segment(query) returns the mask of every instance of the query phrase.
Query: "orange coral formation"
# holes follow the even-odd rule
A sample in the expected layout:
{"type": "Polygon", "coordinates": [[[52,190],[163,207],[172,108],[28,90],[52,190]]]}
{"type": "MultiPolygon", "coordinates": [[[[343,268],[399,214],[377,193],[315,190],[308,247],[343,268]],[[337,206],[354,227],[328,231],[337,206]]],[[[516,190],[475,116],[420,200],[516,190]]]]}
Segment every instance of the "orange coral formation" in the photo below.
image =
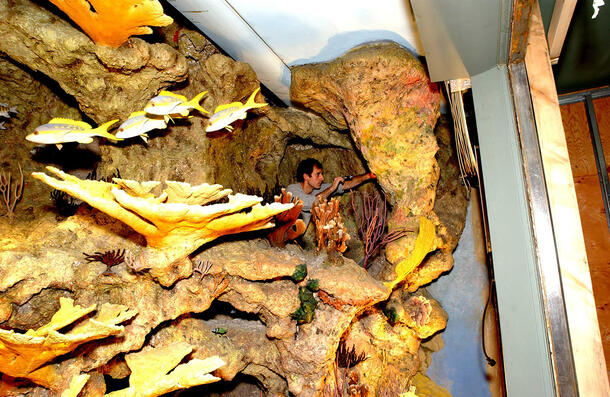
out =
{"type": "Polygon", "coordinates": [[[118,324],[127,320],[134,316],[137,312],[128,310],[125,306],[105,303],[95,316],[84,320],[65,333],[59,333],[60,330],[74,323],[95,310],[95,304],[85,308],[73,304],[73,299],[60,298],[60,308],[48,324],[36,330],[30,330],[24,334],[18,334],[11,330],[0,330],[0,372],[13,377],[23,377],[45,386],[50,386],[51,383],[46,375],[45,367],[38,369],[42,365],[77,348],[80,344],[110,336],[122,334],[124,328],[118,324]]]}
{"type": "Polygon", "coordinates": [[[316,228],[317,250],[324,248],[328,251],[334,251],[343,252],[347,249],[346,242],[350,237],[343,224],[339,212],[339,198],[334,198],[327,202],[317,203],[312,207],[312,218],[316,228]]]}
{"type": "Polygon", "coordinates": [[[95,43],[114,47],[118,47],[127,41],[130,36],[148,34],[152,33],[152,29],[148,26],[166,26],[172,23],[173,19],[165,14],[161,5],[157,0],[48,0],[68,15],[74,22],[78,24],[95,43]]]}
{"type": "Polygon", "coordinates": [[[287,241],[295,239],[304,233],[306,229],[306,225],[302,219],[298,219],[302,209],[303,203],[299,198],[293,198],[292,193],[288,192],[283,188],[280,195],[274,197],[274,202],[283,204],[294,203],[294,207],[291,209],[275,216],[275,221],[276,227],[266,236],[272,245],[281,247],[285,245],[287,241]]]}

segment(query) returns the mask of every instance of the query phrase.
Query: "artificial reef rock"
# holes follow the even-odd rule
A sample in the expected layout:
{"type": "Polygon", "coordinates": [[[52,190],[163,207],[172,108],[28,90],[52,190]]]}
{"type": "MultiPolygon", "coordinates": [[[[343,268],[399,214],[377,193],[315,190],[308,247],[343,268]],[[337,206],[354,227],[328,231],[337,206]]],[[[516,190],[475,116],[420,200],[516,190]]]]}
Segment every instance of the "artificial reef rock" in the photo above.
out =
{"type": "MultiPolygon", "coordinates": [[[[442,272],[436,272],[436,277],[450,269],[453,262],[451,254],[456,242],[446,238],[445,226],[434,211],[439,171],[436,156],[438,145],[434,130],[439,114],[440,94],[436,85],[431,83],[423,65],[416,57],[394,42],[361,46],[330,62],[292,67],[291,99],[293,103],[314,111],[335,127],[348,130],[370,169],[377,175],[378,182],[394,208],[387,222],[390,229],[405,227],[412,229],[417,223],[420,216],[428,217],[435,224],[436,232],[440,239],[436,247],[436,251],[421,267],[443,268],[442,272]],[[450,266],[438,266],[439,262],[450,266]]],[[[386,254],[388,261],[396,266],[407,260],[414,247],[417,233],[408,233],[402,238],[387,245],[386,254]]],[[[408,284],[413,284],[412,291],[424,283],[412,278],[408,284]]],[[[463,201],[456,205],[465,216],[466,207],[463,201]]],[[[388,273],[385,278],[389,280],[396,277],[388,273]]]]}
{"type": "Polygon", "coordinates": [[[151,397],[163,395],[172,391],[215,382],[221,379],[209,373],[224,365],[224,361],[217,356],[208,357],[204,359],[192,359],[187,363],[179,364],[185,357],[193,351],[193,347],[185,343],[177,343],[162,347],[149,348],[139,352],[126,355],[125,360],[131,371],[128,388],[115,391],[106,395],[113,397],[125,397],[134,396],[151,397]]]}
{"type": "Polygon", "coordinates": [[[147,239],[147,249],[131,264],[136,271],[150,270],[151,275],[164,286],[171,286],[176,280],[190,276],[192,272],[192,265],[187,256],[204,244],[226,234],[245,232],[274,227],[272,220],[273,216],[292,208],[294,203],[273,203],[261,207],[261,198],[242,194],[230,195],[231,189],[223,189],[221,185],[210,185],[206,183],[195,186],[183,182],[165,181],[167,186],[159,196],[150,191],[161,183],[157,181],[140,182],[113,178],[113,183],[103,181],[83,180],[63,172],[53,167],[46,168],[61,179],[51,177],[44,173],[33,173],[32,176],[59,190],[63,191],[124,222],[147,239]],[[208,204],[228,197],[228,203],[208,204]]]}
{"type": "MultiPolygon", "coordinates": [[[[292,100],[317,113],[273,105],[252,111],[245,120],[234,123],[234,130],[206,134],[207,116],[200,114],[170,122],[166,130],[151,132],[148,145],[137,139],[113,143],[36,148],[22,137],[52,117],[89,118],[99,124],[113,118],[125,119],[163,89],[191,98],[204,89],[209,92],[200,104],[211,113],[220,104],[244,100],[261,85],[251,67],[222,55],[204,36],[176,23],[156,30],[154,45],[135,37],[117,49],[96,45],[52,6],[25,0],[0,0],[0,30],[5,38],[0,45],[0,100],[19,108],[0,136],[1,167],[15,171],[20,163],[27,177],[23,200],[17,205],[13,222],[0,215],[0,328],[20,333],[47,325],[66,297],[82,307],[119,305],[136,314],[121,324],[123,334],[85,343],[35,370],[45,382],[29,383],[5,374],[0,383],[1,395],[77,395],[99,396],[114,391],[103,378],[127,379],[137,373],[128,356],[188,344],[192,349],[189,359],[221,358],[225,364],[212,373],[226,382],[242,375],[253,377],[267,395],[317,396],[331,387],[333,374],[349,379],[351,389],[368,396],[409,391],[429,364],[430,354],[442,345],[439,333],[448,320],[440,305],[420,288],[452,267],[451,253],[460,235],[467,202],[458,175],[447,122],[437,124],[439,94],[417,59],[397,45],[364,46],[328,64],[293,68],[292,100]],[[363,257],[348,194],[341,199],[341,218],[350,236],[345,255],[305,249],[289,242],[284,248],[271,247],[262,232],[220,237],[183,256],[196,267],[161,285],[151,272],[142,272],[128,259],[111,267],[85,258],[84,254],[117,250],[143,254],[152,242],[121,221],[77,201],[74,216],[60,215],[49,198],[49,187],[28,176],[53,163],[83,178],[94,166],[76,154],[83,152],[97,158],[97,180],[119,172],[121,180],[182,181],[191,185],[216,184],[272,202],[281,187],[293,182],[298,161],[312,156],[324,163],[326,179],[372,171],[391,200],[390,228],[407,227],[413,232],[385,249],[389,263],[380,254],[368,272],[356,263],[363,257]],[[351,346],[368,358],[350,368],[335,365],[340,345],[351,346]],[[311,322],[298,322],[293,315],[305,304],[312,310],[311,322]],[[301,264],[308,270],[304,279],[292,279],[301,264]],[[317,285],[305,300],[299,298],[308,285],[317,285]],[[399,284],[400,269],[414,265],[399,284]],[[416,259],[430,251],[421,266],[416,259]]],[[[126,185],[119,190],[137,189],[143,185],[126,185]]],[[[374,191],[374,185],[361,188],[374,191]]]]}
{"type": "Polygon", "coordinates": [[[141,107],[161,89],[186,79],[187,75],[187,65],[184,57],[167,44],[158,43],[150,44],[138,38],[132,38],[128,45],[117,48],[97,45],[68,21],[49,10],[53,6],[48,3],[46,7],[28,0],[1,0],[0,5],[0,33],[4,39],[0,42],[0,50],[15,61],[25,65],[33,71],[40,72],[57,82],[64,91],[75,98],[82,112],[98,123],[126,116],[131,112],[125,109],[125,103],[141,107]]]}

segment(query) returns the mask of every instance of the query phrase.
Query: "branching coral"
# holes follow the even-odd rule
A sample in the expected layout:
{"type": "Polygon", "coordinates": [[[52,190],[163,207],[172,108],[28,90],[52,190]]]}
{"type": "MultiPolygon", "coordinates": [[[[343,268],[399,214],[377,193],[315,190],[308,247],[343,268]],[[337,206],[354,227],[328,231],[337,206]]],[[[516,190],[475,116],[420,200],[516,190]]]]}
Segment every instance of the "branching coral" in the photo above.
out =
{"type": "Polygon", "coordinates": [[[121,263],[125,260],[125,249],[122,250],[118,249],[116,250],[101,252],[96,252],[93,254],[89,254],[83,253],[83,254],[88,262],[100,262],[106,265],[107,269],[103,274],[108,274],[111,267],[117,265],[121,263]]]}
{"type": "Polygon", "coordinates": [[[55,189],[51,191],[50,196],[54,203],[59,215],[67,217],[71,216],[75,214],[78,207],[73,198],[69,196],[64,192],[55,189]]]}
{"type": "Polygon", "coordinates": [[[361,211],[357,210],[354,200],[353,190],[350,194],[352,207],[356,216],[360,234],[364,244],[364,262],[363,267],[367,270],[369,260],[376,251],[381,247],[389,243],[397,240],[406,235],[410,231],[403,228],[394,230],[391,232],[387,232],[387,227],[386,223],[387,217],[387,201],[384,194],[383,202],[378,194],[370,195],[365,192],[362,196],[362,202],[361,211]]]}
{"type": "Polygon", "coordinates": [[[5,175],[4,171],[0,172],[0,195],[6,208],[8,218],[12,219],[14,215],[14,210],[17,203],[22,199],[24,183],[23,174],[19,164],[20,178],[13,186],[10,172],[5,175]]]}
{"type": "Polygon", "coordinates": [[[72,299],[60,298],[60,308],[48,324],[36,330],[30,330],[24,334],[20,334],[10,331],[0,329],[0,372],[13,377],[23,377],[47,387],[51,386],[44,367],[40,368],[41,366],[57,357],[72,351],[82,344],[94,340],[121,334],[124,328],[118,325],[134,316],[137,312],[128,310],[123,306],[106,303],[102,306],[95,316],[82,321],[65,333],[61,333],[60,330],[74,323],[95,310],[95,304],[85,308],[73,304],[72,299]]]}
{"type": "Polygon", "coordinates": [[[161,4],[156,0],[49,0],[65,13],[82,28],[93,41],[99,44],[117,47],[127,41],[130,36],[148,34],[152,33],[150,26],[167,26],[173,22],[172,18],[164,14],[161,4]]]}
{"type": "Polygon", "coordinates": [[[207,260],[200,260],[196,261],[193,269],[194,271],[200,274],[200,280],[202,280],[209,272],[210,271],[213,264],[211,261],[207,260]]]}
{"type": "Polygon", "coordinates": [[[351,349],[346,347],[345,341],[342,341],[339,346],[337,353],[337,365],[341,368],[351,368],[355,366],[368,358],[364,352],[360,353],[361,354],[356,353],[355,345],[352,345],[351,349]]]}
{"type": "Polygon", "coordinates": [[[129,396],[150,397],[163,395],[172,391],[215,382],[221,379],[209,374],[226,363],[216,355],[203,360],[199,359],[192,359],[187,363],[178,365],[193,349],[188,343],[178,343],[168,346],[155,348],[145,351],[127,355],[125,359],[131,370],[131,375],[129,379],[129,388],[120,390],[105,395],[111,397],[125,397],[129,396]]]}
{"type": "Polygon", "coordinates": [[[280,196],[274,196],[274,201],[281,203],[294,203],[294,207],[291,209],[275,216],[275,221],[276,227],[266,236],[273,246],[284,246],[287,241],[295,239],[304,233],[306,229],[306,225],[302,219],[298,219],[302,209],[303,204],[302,200],[293,197],[291,193],[282,188],[280,196]]]}
{"type": "Polygon", "coordinates": [[[89,254],[83,253],[83,254],[88,262],[100,262],[105,264],[109,267],[119,264],[123,262],[125,257],[125,250],[119,250],[105,251],[104,253],[98,252],[93,253],[95,254],[89,254]]]}
{"type": "Polygon", "coordinates": [[[327,202],[317,203],[312,207],[312,219],[315,225],[316,231],[317,247],[318,251],[324,248],[328,251],[333,251],[344,252],[347,248],[346,242],[350,237],[343,224],[339,212],[339,206],[340,202],[338,198],[334,198],[327,202]]]}
{"type": "Polygon", "coordinates": [[[146,237],[148,248],[129,266],[138,271],[149,269],[152,276],[164,286],[169,286],[179,279],[189,277],[192,273],[192,263],[188,259],[188,255],[204,244],[224,235],[274,227],[272,221],[273,216],[292,208],[294,204],[272,203],[264,206],[260,205],[261,198],[242,194],[230,195],[231,189],[223,189],[221,185],[209,185],[205,183],[197,186],[179,182],[167,181],[167,186],[161,194],[157,196],[150,191],[161,183],[157,181],[143,182],[131,181],[114,178],[114,184],[102,181],[82,180],[52,167],[47,167],[48,170],[58,176],[61,180],[49,176],[44,173],[34,172],[32,176],[55,188],[63,191],[88,203],[92,206],[123,222],[146,237]],[[227,197],[228,203],[208,204],[227,197]]]}

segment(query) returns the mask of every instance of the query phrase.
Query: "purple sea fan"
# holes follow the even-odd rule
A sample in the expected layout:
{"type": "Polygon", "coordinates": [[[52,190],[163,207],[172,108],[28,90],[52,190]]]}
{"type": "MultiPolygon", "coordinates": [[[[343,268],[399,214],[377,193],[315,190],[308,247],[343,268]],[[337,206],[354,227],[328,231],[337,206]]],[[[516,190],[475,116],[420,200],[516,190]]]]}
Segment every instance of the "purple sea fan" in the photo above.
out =
{"type": "Polygon", "coordinates": [[[387,232],[387,201],[384,193],[383,201],[379,194],[370,194],[366,193],[362,194],[362,204],[361,211],[358,211],[354,201],[354,194],[352,191],[351,196],[352,206],[359,229],[359,233],[364,244],[364,261],[363,266],[366,270],[369,265],[369,261],[379,248],[405,236],[410,230],[402,228],[387,232]]]}

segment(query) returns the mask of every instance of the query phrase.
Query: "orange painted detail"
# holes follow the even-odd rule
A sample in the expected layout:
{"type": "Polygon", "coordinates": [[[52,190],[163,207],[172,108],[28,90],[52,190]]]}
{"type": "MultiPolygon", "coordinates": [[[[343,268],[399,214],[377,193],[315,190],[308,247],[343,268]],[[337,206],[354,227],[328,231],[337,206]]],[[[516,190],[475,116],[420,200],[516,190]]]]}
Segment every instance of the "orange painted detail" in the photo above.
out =
{"type": "Polygon", "coordinates": [[[95,43],[114,47],[118,47],[127,41],[132,36],[152,33],[150,26],[166,26],[172,23],[174,19],[164,14],[161,4],[156,0],[49,0],[71,18],[95,43]]]}

